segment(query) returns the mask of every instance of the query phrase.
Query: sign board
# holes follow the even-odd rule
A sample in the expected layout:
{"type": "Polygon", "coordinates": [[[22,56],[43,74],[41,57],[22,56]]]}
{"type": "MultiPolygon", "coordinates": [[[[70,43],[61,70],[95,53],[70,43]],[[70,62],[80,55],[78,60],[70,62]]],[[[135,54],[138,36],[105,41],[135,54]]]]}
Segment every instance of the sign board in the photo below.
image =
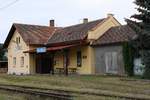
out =
{"type": "Polygon", "coordinates": [[[46,47],[39,47],[41,48],[37,48],[36,51],[38,53],[45,53],[46,51],[46,47]]]}

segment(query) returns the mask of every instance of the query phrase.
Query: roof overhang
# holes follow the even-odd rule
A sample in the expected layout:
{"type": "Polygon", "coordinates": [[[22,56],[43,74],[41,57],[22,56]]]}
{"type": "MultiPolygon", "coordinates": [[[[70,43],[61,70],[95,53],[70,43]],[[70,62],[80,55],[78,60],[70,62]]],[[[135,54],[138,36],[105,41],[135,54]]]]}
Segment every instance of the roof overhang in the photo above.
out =
{"type": "Polygon", "coordinates": [[[74,44],[72,45],[61,46],[55,47],[51,47],[47,48],[47,51],[53,51],[65,49],[78,46],[81,44],[74,44]]]}
{"type": "MultiPolygon", "coordinates": [[[[86,44],[70,44],[72,45],[67,45],[57,46],[51,47],[47,47],[46,51],[48,52],[60,50],[67,49],[73,47],[84,45],[86,44]]],[[[29,50],[22,52],[24,53],[36,53],[36,49],[31,49],[29,50]]]]}
{"type": "Polygon", "coordinates": [[[16,29],[14,25],[15,24],[13,24],[10,30],[6,39],[4,43],[3,48],[7,48],[12,37],[16,29]]]}

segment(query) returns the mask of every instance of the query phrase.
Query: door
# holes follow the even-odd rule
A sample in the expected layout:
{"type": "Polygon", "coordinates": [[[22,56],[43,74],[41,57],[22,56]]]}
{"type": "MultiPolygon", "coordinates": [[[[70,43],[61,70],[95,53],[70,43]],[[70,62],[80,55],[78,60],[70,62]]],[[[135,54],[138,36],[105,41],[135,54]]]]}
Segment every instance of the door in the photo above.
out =
{"type": "Polygon", "coordinates": [[[42,71],[41,67],[42,69],[41,64],[42,66],[41,60],[42,56],[39,54],[37,54],[36,57],[36,73],[41,73],[42,72],[41,69],[42,71]]]}
{"type": "Polygon", "coordinates": [[[51,72],[52,68],[52,60],[50,55],[46,54],[38,54],[36,57],[36,73],[43,74],[47,74],[51,72]]]}
{"type": "Polygon", "coordinates": [[[106,73],[108,73],[117,74],[118,70],[118,64],[117,60],[118,62],[117,57],[117,52],[109,52],[105,53],[105,59],[106,73]]]}
{"type": "Polygon", "coordinates": [[[46,74],[49,73],[50,73],[51,69],[52,66],[50,65],[52,64],[51,61],[51,57],[47,55],[45,55],[43,56],[42,65],[42,73],[46,74]]]}

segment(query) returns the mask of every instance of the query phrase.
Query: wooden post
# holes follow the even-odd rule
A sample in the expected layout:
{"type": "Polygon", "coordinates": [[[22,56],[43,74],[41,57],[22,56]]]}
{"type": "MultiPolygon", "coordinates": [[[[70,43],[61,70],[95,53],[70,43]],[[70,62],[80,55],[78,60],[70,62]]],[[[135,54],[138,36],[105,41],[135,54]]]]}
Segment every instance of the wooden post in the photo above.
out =
{"type": "Polygon", "coordinates": [[[64,52],[64,71],[66,76],[68,76],[68,54],[69,50],[67,49],[65,49],[64,52]]]}
{"type": "Polygon", "coordinates": [[[51,63],[52,66],[52,70],[51,68],[52,72],[52,75],[54,75],[54,57],[55,53],[52,53],[52,58],[51,56],[52,65],[51,63]]]}
{"type": "Polygon", "coordinates": [[[44,74],[42,72],[42,54],[38,54],[40,55],[40,62],[39,60],[40,64],[40,74],[44,74]]]}

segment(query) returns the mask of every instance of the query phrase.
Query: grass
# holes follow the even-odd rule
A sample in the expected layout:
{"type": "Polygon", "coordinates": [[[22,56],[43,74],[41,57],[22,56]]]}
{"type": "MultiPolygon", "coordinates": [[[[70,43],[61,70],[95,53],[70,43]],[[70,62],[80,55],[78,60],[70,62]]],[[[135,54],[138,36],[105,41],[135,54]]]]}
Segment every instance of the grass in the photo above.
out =
{"type": "MultiPolygon", "coordinates": [[[[15,93],[4,91],[0,91],[0,100],[27,100],[27,99],[31,97],[26,95],[15,93]]],[[[31,99],[30,98],[30,100],[31,100],[31,99]]]]}
{"type": "Polygon", "coordinates": [[[2,90],[0,90],[0,100],[53,100],[55,99],[42,97],[37,96],[33,96],[25,94],[20,93],[10,92],[2,90]]]}
{"type": "MultiPolygon", "coordinates": [[[[150,81],[147,81],[138,79],[122,77],[108,76],[68,76],[68,77],[61,75],[63,76],[55,75],[56,76],[48,75],[42,75],[24,76],[17,76],[1,74],[0,77],[0,84],[8,84],[28,86],[44,88],[53,89],[65,90],[82,92],[97,93],[97,94],[101,92],[109,92],[109,94],[114,93],[112,94],[116,93],[116,95],[127,95],[141,96],[145,97],[150,95],[150,81]]],[[[86,95],[76,97],[79,99],[82,98],[87,98],[87,100],[91,100],[88,98],[94,98],[98,100],[100,98],[102,99],[100,100],[105,100],[105,98],[107,98],[106,100],[115,100],[116,98],[115,99],[111,97],[99,97],[86,95]]]]}

